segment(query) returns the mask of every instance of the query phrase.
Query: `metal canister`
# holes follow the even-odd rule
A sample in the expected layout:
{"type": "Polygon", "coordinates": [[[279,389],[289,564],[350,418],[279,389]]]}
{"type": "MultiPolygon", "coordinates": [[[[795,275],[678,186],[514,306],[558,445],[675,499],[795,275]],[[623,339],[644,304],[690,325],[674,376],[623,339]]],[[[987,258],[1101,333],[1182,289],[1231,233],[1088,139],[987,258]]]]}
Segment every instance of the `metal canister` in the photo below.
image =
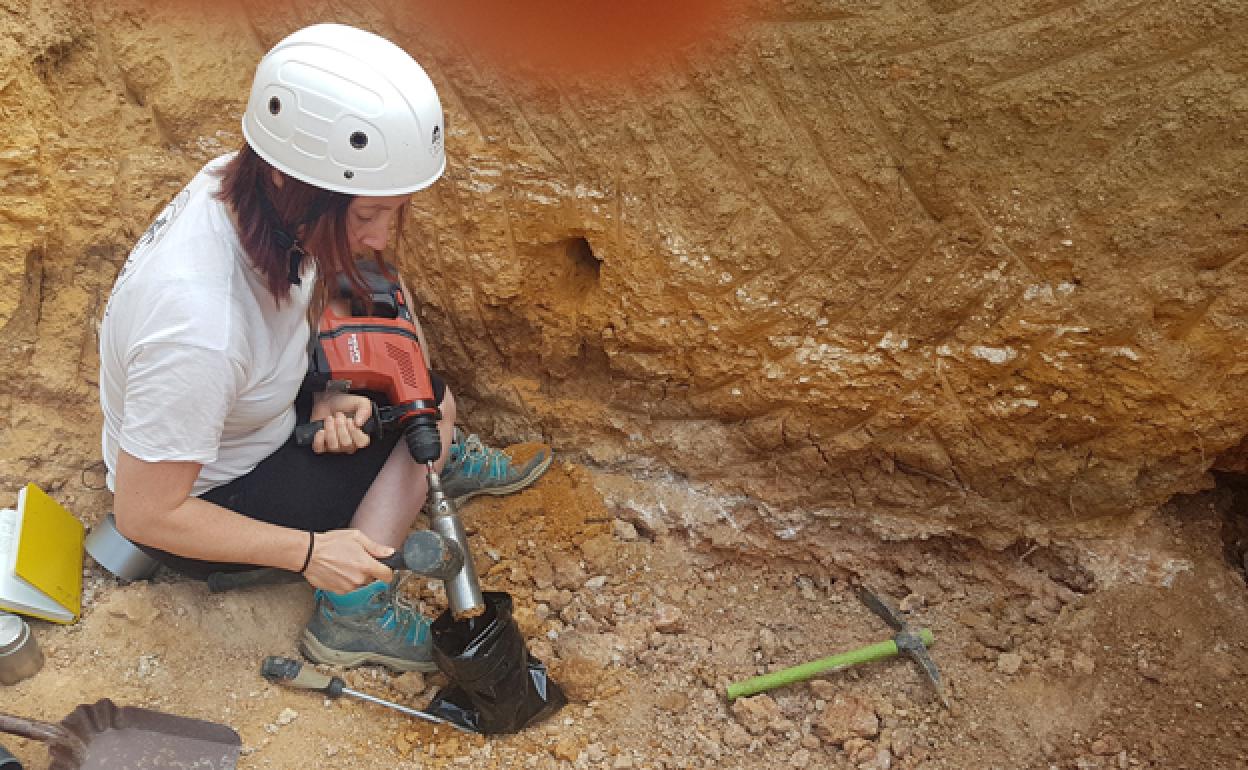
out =
{"type": "Polygon", "coordinates": [[[44,658],[27,624],[19,617],[6,613],[0,613],[0,684],[7,685],[15,684],[36,674],[43,666],[44,658]]]}
{"type": "Polygon", "coordinates": [[[126,581],[142,580],[152,577],[160,565],[158,561],[150,556],[125,537],[117,530],[113,513],[108,513],[93,527],[85,540],[84,546],[87,553],[101,566],[114,575],[126,581]]]}

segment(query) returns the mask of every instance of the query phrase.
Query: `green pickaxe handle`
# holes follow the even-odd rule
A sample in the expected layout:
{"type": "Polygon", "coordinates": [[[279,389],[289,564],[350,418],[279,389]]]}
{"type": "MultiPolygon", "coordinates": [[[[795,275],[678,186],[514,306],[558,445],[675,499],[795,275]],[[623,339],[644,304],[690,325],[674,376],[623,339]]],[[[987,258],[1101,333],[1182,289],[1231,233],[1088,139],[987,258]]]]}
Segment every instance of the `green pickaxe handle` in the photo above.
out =
{"type": "MultiPolygon", "coordinates": [[[[779,687],[810,679],[821,674],[846,668],[857,664],[892,658],[900,653],[893,639],[762,675],[730,685],[725,689],[729,700],[763,692],[779,687]]],[[[919,629],[918,633],[925,647],[930,647],[935,639],[930,629],[919,629]]]]}

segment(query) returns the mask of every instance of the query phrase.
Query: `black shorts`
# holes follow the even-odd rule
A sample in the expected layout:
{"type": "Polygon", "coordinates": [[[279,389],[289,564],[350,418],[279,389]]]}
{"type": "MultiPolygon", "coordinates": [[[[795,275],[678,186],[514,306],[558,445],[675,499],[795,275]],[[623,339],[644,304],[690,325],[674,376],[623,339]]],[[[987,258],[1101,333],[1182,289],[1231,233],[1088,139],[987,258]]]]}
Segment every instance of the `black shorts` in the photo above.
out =
{"type": "MultiPolygon", "coordinates": [[[[285,527],[320,532],[346,527],[401,436],[399,431],[389,431],[354,454],[316,454],[310,447],[296,445],[292,437],[246,475],[201,494],[201,498],[251,518],[285,527]]],[[[210,573],[251,568],[247,565],[215,563],[185,558],[154,549],[143,548],[170,568],[194,576],[203,577],[210,573]]],[[[302,424],[309,419],[311,396],[302,395],[296,403],[297,421],[302,424]]],[[[445,383],[435,374],[431,373],[435,399],[440,406],[445,398],[445,383]]]]}

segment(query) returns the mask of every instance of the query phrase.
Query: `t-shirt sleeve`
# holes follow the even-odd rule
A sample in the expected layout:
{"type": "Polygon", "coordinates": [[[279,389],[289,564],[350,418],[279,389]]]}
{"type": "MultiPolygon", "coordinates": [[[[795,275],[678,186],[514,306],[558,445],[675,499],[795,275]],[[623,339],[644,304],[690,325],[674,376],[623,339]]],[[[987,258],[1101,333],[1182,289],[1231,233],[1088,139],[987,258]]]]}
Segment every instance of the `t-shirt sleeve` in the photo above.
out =
{"type": "Polygon", "coordinates": [[[128,360],[123,416],[120,434],[120,448],[138,459],[150,462],[175,461],[209,463],[215,461],[227,414],[238,393],[236,368],[225,351],[175,343],[143,344],[128,360]]]}

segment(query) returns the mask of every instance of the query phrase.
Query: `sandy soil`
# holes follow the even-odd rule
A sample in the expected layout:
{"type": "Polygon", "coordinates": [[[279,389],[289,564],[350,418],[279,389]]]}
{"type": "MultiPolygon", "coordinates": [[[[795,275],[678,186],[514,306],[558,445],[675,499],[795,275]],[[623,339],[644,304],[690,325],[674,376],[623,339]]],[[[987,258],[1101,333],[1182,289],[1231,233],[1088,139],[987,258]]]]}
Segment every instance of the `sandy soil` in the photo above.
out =
{"type": "MultiPolygon", "coordinates": [[[[485,587],[512,592],[531,652],[546,662],[573,702],[549,721],[512,736],[470,737],[369,704],[272,686],[258,675],[265,655],[297,655],[293,642],[309,611],[311,591],[301,582],[213,595],[202,585],[162,571],[153,581],[122,585],[93,565],[87,568],[85,616],[71,627],[32,623],[48,661],[37,677],[1,691],[5,710],[31,717],[59,720],[77,704],[101,698],[227,723],[243,736],[242,768],[720,768],[801,767],[928,768],[1232,768],[1248,764],[1248,694],[1242,625],[1248,600],[1242,575],[1225,555],[1224,530],[1233,531],[1235,499],[1226,489],[1181,499],[1166,507],[1148,529],[1129,539],[988,554],[963,543],[931,542],[899,559],[900,546],[880,544],[877,567],[863,576],[936,635],[932,655],[947,682],[952,707],[942,707],[914,664],[898,659],[871,664],[731,703],[722,694],[726,683],[885,639],[891,632],[856,599],[847,578],[798,563],[751,563],[690,549],[678,533],[657,537],[611,515],[585,468],[557,463],[535,487],[511,498],[474,501],[465,509],[485,587]]],[[[344,673],[352,688],[420,708],[445,679],[366,668],[344,673]]],[[[7,737],[1,741],[31,768],[47,767],[46,750],[34,742],[7,737]]],[[[441,586],[408,580],[404,592],[432,612],[441,610],[441,586]]]]}

